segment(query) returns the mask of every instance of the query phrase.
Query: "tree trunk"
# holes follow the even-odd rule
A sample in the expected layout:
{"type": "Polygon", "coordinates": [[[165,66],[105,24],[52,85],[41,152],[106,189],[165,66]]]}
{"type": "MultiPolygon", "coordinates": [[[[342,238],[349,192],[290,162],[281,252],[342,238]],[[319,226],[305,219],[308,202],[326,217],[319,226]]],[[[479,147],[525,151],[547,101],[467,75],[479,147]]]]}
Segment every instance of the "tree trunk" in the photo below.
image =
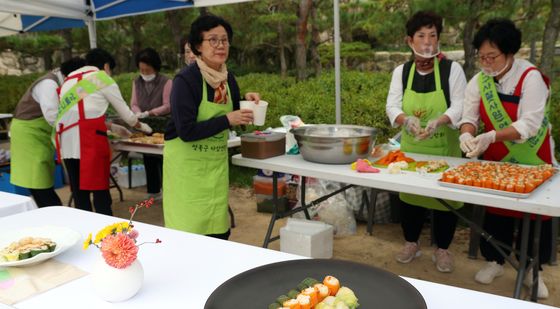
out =
{"type": "Polygon", "coordinates": [[[465,24],[463,31],[463,45],[465,53],[464,57],[465,61],[463,68],[465,73],[468,81],[475,74],[477,69],[476,66],[476,61],[475,57],[476,51],[472,45],[476,27],[478,23],[479,13],[480,9],[482,5],[482,0],[471,0],[469,6],[469,10],[471,13],[465,24]]]}
{"type": "Polygon", "coordinates": [[[65,30],[61,30],[61,35],[65,41],[65,45],[62,50],[62,62],[69,61],[72,57],[72,50],[73,46],[72,33],[71,29],[63,29],[65,30]]]}
{"type": "Polygon", "coordinates": [[[47,71],[49,71],[53,69],[53,60],[52,62],[53,51],[49,50],[43,52],[43,57],[45,69],[47,71]]]}
{"type": "Polygon", "coordinates": [[[279,55],[280,63],[281,75],[282,79],[287,77],[287,64],[285,52],[285,43],[284,32],[283,28],[282,23],[278,23],[277,29],[278,31],[278,37],[279,55]]]}
{"type": "Polygon", "coordinates": [[[180,52],[182,48],[181,43],[183,34],[183,30],[181,26],[181,16],[180,11],[176,10],[165,11],[165,17],[168,27],[171,31],[173,39],[175,43],[176,49],[176,60],[174,64],[176,66],[175,68],[183,66],[184,60],[184,56],[180,52]]]}
{"type": "Polygon", "coordinates": [[[550,12],[551,12],[546,24],[543,37],[542,50],[541,62],[539,67],[542,72],[550,77],[552,77],[555,49],[555,45],[558,35],[560,24],[560,0],[551,0],[551,7],[550,12]]]}
{"type": "Polygon", "coordinates": [[[131,19],[131,33],[133,41],[132,44],[131,56],[129,62],[128,71],[137,71],[135,60],[136,56],[140,51],[142,47],[142,38],[143,34],[142,27],[144,23],[144,19],[137,16],[131,19]]]}
{"type": "Polygon", "coordinates": [[[298,13],[298,19],[296,23],[296,62],[297,80],[300,81],[305,80],[307,76],[306,68],[307,64],[306,54],[307,54],[306,40],[307,32],[308,20],[311,9],[313,4],[312,0],[300,0],[299,8],[298,13]]]}
{"type": "Polygon", "coordinates": [[[318,22],[317,17],[316,6],[314,6],[311,11],[312,21],[312,34],[311,53],[313,62],[315,69],[315,74],[317,77],[321,75],[322,69],[319,52],[318,51],[318,47],[320,43],[320,32],[317,26],[318,22]]]}

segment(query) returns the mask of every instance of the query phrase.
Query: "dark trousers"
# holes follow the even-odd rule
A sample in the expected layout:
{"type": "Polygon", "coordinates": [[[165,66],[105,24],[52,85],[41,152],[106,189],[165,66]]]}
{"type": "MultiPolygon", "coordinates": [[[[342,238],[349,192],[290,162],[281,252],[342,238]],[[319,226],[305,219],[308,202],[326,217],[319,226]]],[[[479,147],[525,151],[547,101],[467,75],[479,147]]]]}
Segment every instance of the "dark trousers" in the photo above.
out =
{"type": "Polygon", "coordinates": [[[228,231],[226,233],[218,234],[208,234],[204,236],[206,236],[220,239],[227,240],[228,240],[231,233],[231,231],[229,228],[228,231]]]}
{"type": "MultiPolygon", "coordinates": [[[[486,212],[483,227],[485,231],[489,233],[493,238],[502,242],[508,245],[513,245],[514,241],[515,228],[516,218],[493,214],[486,212]]],[[[552,234],[552,224],[551,220],[542,221],[539,249],[539,266],[549,262],[551,256],[552,234]]],[[[505,264],[505,258],[492,246],[486,240],[481,238],[480,245],[481,253],[487,261],[495,261],[499,264],[505,264]]],[[[531,221],[530,227],[528,251],[530,257],[532,254],[533,240],[534,231],[533,233],[534,221],[531,221]]],[[[520,221],[519,229],[515,241],[515,248],[520,249],[521,245],[522,225],[520,221]]],[[[504,248],[505,253],[509,255],[512,251],[504,248]]]]}
{"type": "MultiPolygon", "coordinates": [[[[423,207],[411,205],[405,202],[401,201],[401,224],[406,242],[417,242],[419,238],[427,215],[428,209],[423,207]]],[[[445,211],[433,210],[434,218],[434,222],[432,222],[436,244],[438,248],[447,249],[453,239],[458,219],[456,215],[449,211],[445,211]]]]}
{"type": "Polygon", "coordinates": [[[29,189],[30,192],[39,208],[49,206],[60,206],[63,204],[62,203],[59,197],[55,191],[53,186],[52,188],[44,189],[29,189]]]}
{"type": "Polygon", "coordinates": [[[144,154],[143,157],[146,174],[147,180],[147,192],[150,193],[155,194],[160,192],[162,184],[162,174],[163,156],[155,155],[144,154]]]}
{"type": "Polygon", "coordinates": [[[64,163],[68,173],[71,188],[76,208],[89,211],[93,211],[90,196],[93,192],[93,205],[97,213],[112,215],[112,208],[111,210],[112,199],[109,190],[79,190],[80,168],[80,159],[64,159],[64,163]]]}

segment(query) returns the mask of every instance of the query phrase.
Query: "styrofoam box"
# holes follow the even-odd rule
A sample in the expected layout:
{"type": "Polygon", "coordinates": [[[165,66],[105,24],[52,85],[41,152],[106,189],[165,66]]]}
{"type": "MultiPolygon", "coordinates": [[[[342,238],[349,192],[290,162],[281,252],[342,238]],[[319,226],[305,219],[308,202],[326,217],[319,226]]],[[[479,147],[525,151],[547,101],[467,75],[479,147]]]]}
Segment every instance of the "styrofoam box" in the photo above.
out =
{"type": "Polygon", "coordinates": [[[135,188],[133,187],[145,186],[147,182],[145,170],[143,165],[132,165],[132,180],[131,178],[132,185],[129,187],[128,167],[126,166],[118,168],[117,179],[118,184],[122,187],[128,188],[130,187],[135,188]]]}
{"type": "Polygon", "coordinates": [[[333,227],[330,225],[322,222],[316,221],[289,218],[286,225],[280,229],[280,251],[314,258],[331,258],[333,250],[333,227]]]}

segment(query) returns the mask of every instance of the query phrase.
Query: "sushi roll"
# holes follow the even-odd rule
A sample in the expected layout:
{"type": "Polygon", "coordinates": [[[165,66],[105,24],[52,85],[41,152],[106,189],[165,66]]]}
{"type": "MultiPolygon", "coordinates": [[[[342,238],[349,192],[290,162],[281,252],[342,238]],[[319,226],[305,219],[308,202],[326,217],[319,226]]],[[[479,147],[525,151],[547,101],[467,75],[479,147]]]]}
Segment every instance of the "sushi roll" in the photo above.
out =
{"type": "Polygon", "coordinates": [[[276,299],[277,303],[281,304],[285,304],[283,303],[290,299],[291,298],[285,295],[282,295],[280,296],[276,299]]]}
{"type": "Polygon", "coordinates": [[[323,284],[327,286],[329,289],[329,295],[333,296],[337,294],[339,287],[340,289],[340,284],[339,280],[335,277],[331,276],[326,276],[323,281],[323,284]]]}
{"type": "Polygon", "coordinates": [[[285,307],[291,309],[301,309],[301,307],[297,299],[289,299],[283,303],[283,307],[285,307]]]}
{"type": "Polygon", "coordinates": [[[289,298],[296,298],[299,293],[297,290],[293,289],[291,290],[286,294],[288,297],[289,298]]]}
{"type": "Polygon", "coordinates": [[[301,294],[299,295],[298,295],[296,300],[297,300],[300,306],[300,309],[310,309],[314,306],[311,301],[310,297],[306,295],[301,294]]]}
{"type": "Polygon", "coordinates": [[[310,287],[305,289],[304,289],[300,295],[302,295],[309,296],[310,300],[311,306],[315,306],[319,301],[318,302],[318,297],[317,292],[314,287],[310,287]]]}
{"type": "Polygon", "coordinates": [[[281,308],[281,305],[276,302],[275,303],[271,303],[268,307],[268,309],[276,309],[281,308]]]}
{"type": "Polygon", "coordinates": [[[326,285],[319,283],[318,283],[314,285],[314,288],[317,292],[318,302],[320,302],[328,296],[329,296],[329,289],[326,285]]]}

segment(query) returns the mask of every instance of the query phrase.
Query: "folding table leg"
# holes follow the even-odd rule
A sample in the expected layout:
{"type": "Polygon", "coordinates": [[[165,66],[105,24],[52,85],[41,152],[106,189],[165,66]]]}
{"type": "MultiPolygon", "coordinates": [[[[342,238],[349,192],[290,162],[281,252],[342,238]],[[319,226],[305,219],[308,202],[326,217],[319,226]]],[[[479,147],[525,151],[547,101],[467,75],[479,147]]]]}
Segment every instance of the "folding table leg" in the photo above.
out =
{"type": "Polygon", "coordinates": [[[368,207],[368,214],[367,231],[368,235],[372,235],[372,231],[374,219],[375,211],[376,207],[377,195],[379,192],[379,190],[372,188],[370,189],[371,197],[368,207]]]}
{"type": "Polygon", "coordinates": [[[481,206],[477,205],[472,205],[473,209],[473,223],[469,224],[470,228],[470,237],[468,253],[468,258],[473,259],[477,259],[480,242],[480,234],[474,226],[475,225],[482,226],[483,222],[484,222],[485,208],[481,206]]]}
{"type": "Polygon", "coordinates": [[[551,219],[552,221],[552,235],[551,240],[552,242],[551,249],[552,247],[550,260],[548,265],[558,265],[557,258],[557,245],[559,233],[559,217],[555,217],[551,219]]]}
{"type": "Polygon", "coordinates": [[[528,243],[530,224],[530,216],[528,213],[524,213],[523,218],[522,227],[523,225],[519,262],[519,266],[517,270],[518,271],[516,280],[514,293],[513,297],[518,299],[520,298],[522,285],[525,274],[526,266],[528,258],[527,250],[528,248],[528,243]]]}

